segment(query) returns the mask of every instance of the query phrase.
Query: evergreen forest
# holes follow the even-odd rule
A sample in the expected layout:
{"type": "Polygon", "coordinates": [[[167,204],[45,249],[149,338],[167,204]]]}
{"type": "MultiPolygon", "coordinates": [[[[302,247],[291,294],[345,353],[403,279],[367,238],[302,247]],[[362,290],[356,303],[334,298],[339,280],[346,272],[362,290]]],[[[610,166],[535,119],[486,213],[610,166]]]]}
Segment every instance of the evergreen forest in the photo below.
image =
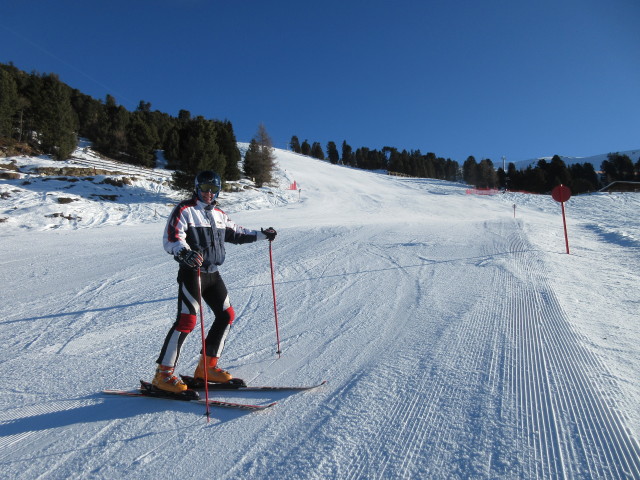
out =
{"type": "Polygon", "coordinates": [[[113,159],[145,167],[156,167],[156,150],[163,150],[170,169],[175,170],[174,181],[176,187],[189,191],[197,171],[209,169],[219,172],[225,181],[239,179],[241,175],[239,164],[241,157],[231,122],[206,119],[201,116],[192,116],[189,111],[181,110],[177,117],[152,109],[150,103],[141,100],[134,112],[118,104],[113,96],[107,95],[104,101],[97,100],[61,82],[56,74],[25,73],[11,64],[0,64],[0,144],[7,153],[28,149],[30,153],[45,153],[59,160],[68,159],[76,147],[80,136],[92,142],[95,151],[113,159]]]}
{"type": "Polygon", "coordinates": [[[353,167],[372,170],[386,170],[395,175],[423,178],[432,178],[453,181],[461,181],[480,189],[496,189],[537,193],[550,193],[554,186],[561,184],[569,186],[574,194],[593,192],[605,185],[615,181],[640,181],[640,158],[635,162],[626,154],[610,153],[600,167],[601,171],[597,172],[592,164],[588,163],[567,165],[557,154],[550,160],[540,159],[535,166],[530,166],[523,170],[518,170],[514,163],[509,163],[506,171],[500,166],[497,170],[490,159],[483,159],[478,162],[473,156],[469,156],[460,168],[458,162],[440,157],[433,153],[422,154],[419,150],[413,151],[401,150],[391,147],[384,147],[380,150],[374,150],[364,147],[355,150],[344,140],[339,151],[334,141],[327,142],[326,155],[319,143],[304,140],[301,144],[297,135],[293,135],[288,146],[294,152],[320,159],[353,167]]]}
{"type": "MultiPolygon", "coordinates": [[[[151,108],[151,103],[141,100],[134,112],[127,110],[108,94],[104,100],[97,100],[61,82],[56,74],[27,73],[10,64],[0,64],[0,146],[7,153],[45,153],[59,160],[69,159],[81,136],[92,142],[94,150],[110,158],[145,167],[156,167],[156,151],[162,150],[169,169],[174,170],[175,187],[189,190],[197,171],[209,169],[219,172],[224,181],[239,179],[242,173],[255,179],[259,185],[271,182],[273,159],[270,153],[271,141],[263,124],[249,146],[243,172],[239,169],[241,157],[231,121],[210,120],[181,109],[176,117],[151,108]]],[[[370,170],[385,170],[397,175],[465,182],[478,188],[518,190],[536,193],[548,193],[555,186],[561,183],[570,187],[574,194],[595,191],[603,185],[617,180],[636,181],[640,180],[640,158],[635,163],[628,155],[613,153],[601,164],[599,174],[590,163],[567,165],[557,154],[549,161],[540,159],[535,166],[520,171],[511,162],[506,171],[501,167],[496,169],[491,159],[477,160],[470,155],[461,167],[457,161],[440,157],[431,152],[424,154],[417,150],[408,151],[386,146],[379,150],[362,147],[354,149],[345,141],[339,146],[331,140],[324,148],[319,142],[301,141],[293,134],[289,146],[292,151],[336,164],[370,170]]]]}

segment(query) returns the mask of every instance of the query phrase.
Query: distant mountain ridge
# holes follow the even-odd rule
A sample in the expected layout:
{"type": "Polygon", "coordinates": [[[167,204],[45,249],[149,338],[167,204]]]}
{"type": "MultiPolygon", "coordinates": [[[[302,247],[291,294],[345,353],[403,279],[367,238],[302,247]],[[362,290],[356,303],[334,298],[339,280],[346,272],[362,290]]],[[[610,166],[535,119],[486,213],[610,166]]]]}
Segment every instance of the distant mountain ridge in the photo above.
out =
{"type": "MultiPolygon", "coordinates": [[[[617,153],[629,156],[635,165],[640,157],[640,148],[637,149],[624,151],[614,151],[587,157],[575,157],[559,155],[560,158],[564,161],[567,166],[578,163],[580,164],[591,163],[596,170],[599,170],[603,161],[607,160],[607,156],[611,153],[617,153]]],[[[554,157],[550,156],[548,157],[542,157],[514,162],[509,162],[507,158],[507,167],[509,163],[514,163],[518,170],[523,170],[530,166],[535,167],[539,160],[543,159],[549,161],[554,157]]],[[[497,168],[496,169],[502,166],[501,161],[493,165],[497,168]]]]}

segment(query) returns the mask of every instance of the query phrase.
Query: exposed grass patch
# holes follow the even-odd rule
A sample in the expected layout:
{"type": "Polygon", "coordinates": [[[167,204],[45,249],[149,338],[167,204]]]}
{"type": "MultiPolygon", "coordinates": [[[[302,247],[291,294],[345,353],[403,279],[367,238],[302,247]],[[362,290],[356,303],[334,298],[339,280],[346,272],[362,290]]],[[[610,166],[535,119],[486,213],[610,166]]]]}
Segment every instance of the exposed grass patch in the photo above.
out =
{"type": "Polygon", "coordinates": [[[79,167],[35,167],[32,171],[38,174],[48,176],[68,176],[85,177],[97,175],[124,175],[124,172],[102,170],[102,169],[79,167]]]}
{"type": "Polygon", "coordinates": [[[14,161],[9,162],[11,163],[0,163],[0,169],[8,170],[12,171],[19,172],[19,168],[16,162],[14,161]]]}
{"type": "Polygon", "coordinates": [[[125,185],[133,185],[133,181],[137,179],[134,177],[112,178],[108,177],[110,178],[106,178],[100,183],[105,184],[107,184],[118,187],[122,187],[125,185]]]}
{"type": "Polygon", "coordinates": [[[111,195],[95,194],[91,194],[92,197],[96,197],[102,200],[112,201],[116,201],[119,196],[120,195],[111,195]]]}
{"type": "Polygon", "coordinates": [[[0,179],[16,180],[21,178],[21,175],[18,173],[10,171],[0,171],[0,179]]]}
{"type": "Polygon", "coordinates": [[[47,215],[45,215],[45,218],[63,218],[69,220],[69,221],[76,220],[78,221],[82,219],[78,216],[74,217],[71,215],[63,215],[65,214],[61,212],[59,213],[55,213],[47,215]]]}

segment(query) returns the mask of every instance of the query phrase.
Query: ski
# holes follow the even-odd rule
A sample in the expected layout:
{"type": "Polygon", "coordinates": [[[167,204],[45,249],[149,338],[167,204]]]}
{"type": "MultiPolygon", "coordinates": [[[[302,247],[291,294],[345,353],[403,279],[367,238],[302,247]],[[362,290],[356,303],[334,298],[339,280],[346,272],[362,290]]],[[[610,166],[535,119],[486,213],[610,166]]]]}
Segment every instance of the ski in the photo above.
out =
{"type": "MultiPolygon", "coordinates": [[[[224,390],[247,391],[305,391],[317,388],[326,384],[328,380],[324,380],[318,384],[297,386],[247,386],[243,380],[233,378],[229,383],[224,383],[208,382],[208,390],[224,390]]],[[[205,387],[205,382],[186,375],[181,375],[182,379],[189,389],[196,390],[203,390],[205,387]]]]}
{"type": "MultiPolygon", "coordinates": [[[[180,394],[167,392],[158,389],[150,383],[140,380],[141,385],[140,389],[136,391],[113,389],[107,389],[102,392],[106,394],[134,397],[144,397],[183,401],[201,404],[208,404],[205,400],[200,398],[197,392],[192,390],[188,390],[180,394]]],[[[228,408],[232,408],[255,411],[256,410],[263,410],[274,406],[277,402],[261,405],[231,402],[220,400],[214,400],[210,399],[208,402],[209,406],[228,408]]]]}
{"type": "MultiPolygon", "coordinates": [[[[245,390],[247,385],[243,379],[233,377],[230,381],[225,383],[215,382],[207,382],[210,390],[236,390],[240,389],[245,390]]],[[[188,388],[196,390],[204,389],[204,381],[187,375],[179,375],[188,388]]]]}

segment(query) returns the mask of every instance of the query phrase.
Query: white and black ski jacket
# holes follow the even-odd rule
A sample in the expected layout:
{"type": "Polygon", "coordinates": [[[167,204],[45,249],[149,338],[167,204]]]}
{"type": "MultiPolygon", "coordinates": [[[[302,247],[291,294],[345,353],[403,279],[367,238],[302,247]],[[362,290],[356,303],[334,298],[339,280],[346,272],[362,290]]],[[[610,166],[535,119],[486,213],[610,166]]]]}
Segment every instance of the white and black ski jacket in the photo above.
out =
{"type": "Polygon", "coordinates": [[[174,209],[168,219],[163,237],[164,249],[175,257],[184,247],[201,253],[204,259],[201,271],[206,272],[217,272],[217,266],[222,265],[225,259],[225,242],[240,244],[254,242],[259,239],[267,239],[265,235],[258,231],[246,229],[232,222],[226,213],[219,209],[200,201],[195,196],[191,199],[181,202],[174,209]]]}

